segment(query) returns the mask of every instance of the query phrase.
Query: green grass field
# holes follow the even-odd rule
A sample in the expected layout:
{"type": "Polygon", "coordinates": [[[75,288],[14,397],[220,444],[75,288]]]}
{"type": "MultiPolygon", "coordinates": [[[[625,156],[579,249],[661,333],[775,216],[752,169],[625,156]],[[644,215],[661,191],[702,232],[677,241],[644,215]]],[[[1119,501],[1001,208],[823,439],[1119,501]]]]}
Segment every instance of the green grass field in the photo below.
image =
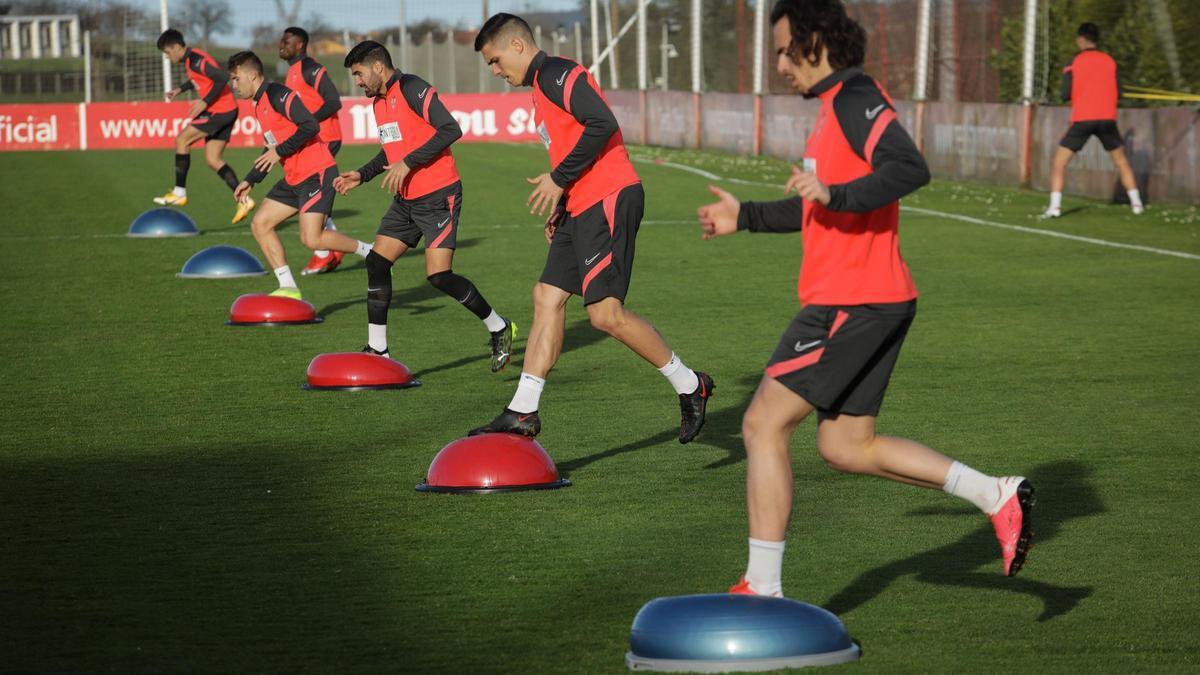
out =
{"type": "MultiPolygon", "coordinates": [[[[622,672],[630,622],[640,606],[656,596],[724,591],[744,570],[746,539],[740,416],[782,329],[795,313],[799,237],[745,234],[703,243],[693,220],[708,180],[671,166],[640,162],[648,198],[629,306],[654,322],[687,364],[713,373],[718,388],[704,433],[691,446],[677,444],[678,406],[668,383],[621,345],[592,331],[577,300],[569,307],[566,349],[543,395],[543,443],[575,486],[557,491],[479,496],[428,495],[413,491],[438,449],[495,414],[511,395],[521,362],[496,375],[487,372],[486,332],[475,318],[427,284],[415,254],[395,265],[390,349],[425,382],[421,388],[392,392],[312,393],[301,390],[307,363],[320,352],[356,350],[366,342],[365,265],[353,257],[333,274],[299,280],[323,325],[239,330],[222,325],[237,294],[273,289],[274,279],[180,280],[174,275],[194,251],[217,244],[239,245],[261,257],[246,225],[229,225],[233,204],[219,179],[195,160],[187,209],[204,233],[190,239],[125,239],[127,224],[172,182],[171,153],[165,151],[5,154],[0,161],[0,202],[4,205],[0,382],[0,670],[58,672],[622,672]]],[[[923,294],[879,424],[881,431],[919,439],[989,473],[1025,472],[1039,487],[1036,546],[1021,576],[1004,578],[989,524],[971,507],[945,495],[831,471],[816,453],[814,422],[802,424],[794,443],[796,501],[784,577],[787,594],[838,612],[865,653],[849,670],[969,672],[1195,671],[1200,665],[1196,486],[1200,472],[1200,261],[907,213],[902,219],[903,249],[923,294]]],[[[466,188],[456,270],[472,279],[496,308],[526,328],[546,248],[538,221],[523,211],[528,177],[547,165],[541,146],[465,145],[456,150],[466,188]]],[[[1032,219],[1045,203],[1041,194],[939,182],[907,200],[905,205],[1115,242],[1200,254],[1200,215],[1195,208],[1156,204],[1140,219],[1120,207],[1067,198],[1068,216],[1045,225],[1032,219]]],[[[782,185],[786,166],[771,160],[635,147],[639,159],[664,158],[725,176],[782,185]]],[[[373,183],[335,204],[340,229],[369,240],[388,201],[373,183]]],[[[282,233],[296,272],[308,257],[291,224],[282,233]]],[[[741,199],[773,199],[781,188],[731,183],[741,199]]],[[[344,149],[343,167],[366,161],[375,148],[344,149]]],[[[255,152],[236,151],[229,161],[243,173],[255,152]]]]}

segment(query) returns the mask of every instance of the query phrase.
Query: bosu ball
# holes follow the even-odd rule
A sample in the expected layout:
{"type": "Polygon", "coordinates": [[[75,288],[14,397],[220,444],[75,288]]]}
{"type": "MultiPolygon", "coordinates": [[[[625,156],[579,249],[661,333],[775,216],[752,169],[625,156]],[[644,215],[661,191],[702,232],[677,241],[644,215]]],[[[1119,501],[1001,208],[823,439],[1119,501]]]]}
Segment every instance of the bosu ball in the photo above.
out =
{"type": "Polygon", "coordinates": [[[126,236],[140,238],[185,237],[198,235],[199,231],[193,220],[183,212],[168,208],[154,208],[143,213],[134,219],[126,236]]]}
{"type": "Polygon", "coordinates": [[[176,275],[180,278],[232,278],[257,276],[267,273],[256,257],[247,251],[238,247],[226,245],[218,245],[201,250],[186,261],[181,271],[176,275]]]}
{"type": "Polygon", "coordinates": [[[842,622],[827,610],[791,599],[739,594],[708,594],[657,598],[643,606],[634,619],[630,637],[630,650],[626,655],[626,665],[632,670],[660,671],[721,672],[756,671],[837,664],[857,660],[860,654],[859,646],[852,642],[842,622]]]}
{"type": "Polygon", "coordinates": [[[230,317],[226,324],[233,326],[282,326],[321,323],[323,319],[316,316],[314,306],[307,301],[285,297],[257,293],[242,295],[235,300],[230,309],[230,317]]]}
{"type": "Polygon", "coordinates": [[[544,448],[531,438],[511,433],[488,433],[456,440],[441,449],[431,463],[425,481],[416,486],[417,491],[448,493],[488,493],[561,488],[572,484],[568,479],[560,478],[556,467],[544,448]]]}
{"type": "Polygon", "coordinates": [[[410,371],[404,364],[384,356],[358,352],[320,354],[312,359],[307,369],[305,390],[339,390],[344,391],[401,389],[419,386],[421,382],[413,377],[410,371]]]}

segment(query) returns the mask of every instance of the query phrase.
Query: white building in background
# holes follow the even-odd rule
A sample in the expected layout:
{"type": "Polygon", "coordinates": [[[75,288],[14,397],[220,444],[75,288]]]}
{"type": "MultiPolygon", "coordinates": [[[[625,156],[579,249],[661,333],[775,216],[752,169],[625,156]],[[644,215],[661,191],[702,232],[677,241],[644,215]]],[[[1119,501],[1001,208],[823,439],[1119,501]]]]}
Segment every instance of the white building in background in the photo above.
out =
{"type": "Polygon", "coordinates": [[[80,57],[82,53],[80,38],[80,23],[77,15],[0,15],[0,59],[80,57]]]}

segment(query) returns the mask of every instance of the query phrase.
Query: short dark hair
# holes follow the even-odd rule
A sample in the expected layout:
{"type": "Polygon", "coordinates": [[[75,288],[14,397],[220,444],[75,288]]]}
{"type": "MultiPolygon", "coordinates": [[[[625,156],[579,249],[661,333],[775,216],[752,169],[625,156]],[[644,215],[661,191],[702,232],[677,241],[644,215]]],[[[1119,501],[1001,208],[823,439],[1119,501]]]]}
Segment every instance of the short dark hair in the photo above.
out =
{"type": "Polygon", "coordinates": [[[810,63],[816,63],[819,59],[822,48],[827,49],[829,65],[836,70],[863,65],[865,57],[867,37],[863,27],[847,15],[845,8],[840,0],[778,0],[771,11],[770,22],[773,25],[784,18],[790,20],[791,44],[788,50],[789,57],[796,63],[802,57],[810,63]]]}
{"type": "Polygon", "coordinates": [[[290,34],[298,38],[307,46],[309,43],[309,34],[303,28],[292,26],[284,29],[283,34],[290,34]]]}
{"type": "Polygon", "coordinates": [[[533,43],[533,33],[528,23],[520,17],[509,13],[500,12],[494,15],[485,22],[479,31],[474,42],[474,50],[479,53],[486,44],[491,42],[501,35],[513,31],[518,31],[519,36],[531,44],[533,43]]]}
{"type": "Polygon", "coordinates": [[[229,57],[227,64],[227,70],[231,73],[239,68],[248,67],[261,76],[264,71],[263,64],[260,58],[252,51],[247,50],[238,52],[229,57]]]}
{"type": "Polygon", "coordinates": [[[1096,24],[1089,22],[1084,22],[1078,27],[1077,35],[1086,39],[1094,44],[1098,44],[1100,40],[1100,30],[1096,24]]]}
{"type": "Polygon", "coordinates": [[[366,40],[356,45],[350,50],[345,58],[343,67],[348,69],[357,64],[367,65],[381,61],[388,69],[395,69],[389,52],[382,44],[373,40],[366,40]]]}
{"type": "Polygon", "coordinates": [[[157,38],[157,47],[160,51],[171,45],[186,46],[182,33],[178,30],[172,28],[168,28],[157,38]]]}

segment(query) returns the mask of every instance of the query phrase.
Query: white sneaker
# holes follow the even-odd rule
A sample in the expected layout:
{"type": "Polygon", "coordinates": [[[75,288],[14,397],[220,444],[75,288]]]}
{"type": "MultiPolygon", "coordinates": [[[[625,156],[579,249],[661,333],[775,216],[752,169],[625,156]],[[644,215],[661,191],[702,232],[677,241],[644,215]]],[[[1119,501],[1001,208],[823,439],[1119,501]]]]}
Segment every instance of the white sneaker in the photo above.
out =
{"type": "Polygon", "coordinates": [[[1144,205],[1131,205],[1131,208],[1133,215],[1140,215],[1144,213],[1144,205]]]}
{"type": "Polygon", "coordinates": [[[1061,209],[1052,207],[1045,210],[1040,217],[1042,219],[1048,219],[1057,218],[1061,216],[1061,209]]]}

